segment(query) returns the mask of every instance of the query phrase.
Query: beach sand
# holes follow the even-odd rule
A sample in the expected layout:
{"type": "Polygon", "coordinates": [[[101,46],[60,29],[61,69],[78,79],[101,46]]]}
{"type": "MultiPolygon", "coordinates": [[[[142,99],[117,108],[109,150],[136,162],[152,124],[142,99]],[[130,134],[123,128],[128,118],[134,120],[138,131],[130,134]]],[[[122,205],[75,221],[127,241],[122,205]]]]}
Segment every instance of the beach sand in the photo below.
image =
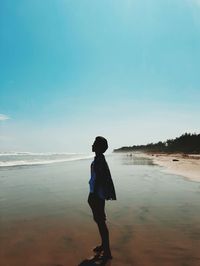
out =
{"type": "MultiPolygon", "coordinates": [[[[93,221],[91,211],[87,203],[90,159],[81,161],[39,166],[0,170],[0,208],[1,212],[0,227],[0,266],[76,266],[83,260],[93,254],[91,249],[100,242],[97,227],[93,221]]],[[[110,233],[111,248],[114,259],[105,265],[110,266],[198,266],[200,262],[199,250],[200,246],[200,208],[199,204],[200,198],[200,185],[196,182],[189,182],[181,177],[160,171],[160,167],[153,164],[151,158],[131,158],[125,155],[107,156],[117,193],[117,201],[106,202],[107,221],[110,233]]]]}
{"type": "MultiPolygon", "coordinates": [[[[192,181],[195,181],[200,182],[200,155],[196,155],[190,154],[192,155],[180,154],[163,154],[159,153],[151,154],[146,153],[145,156],[152,159],[153,157],[153,162],[158,165],[162,166],[164,171],[178,175],[184,176],[185,177],[192,181]]],[[[144,154],[140,155],[144,156],[144,154]]]]}

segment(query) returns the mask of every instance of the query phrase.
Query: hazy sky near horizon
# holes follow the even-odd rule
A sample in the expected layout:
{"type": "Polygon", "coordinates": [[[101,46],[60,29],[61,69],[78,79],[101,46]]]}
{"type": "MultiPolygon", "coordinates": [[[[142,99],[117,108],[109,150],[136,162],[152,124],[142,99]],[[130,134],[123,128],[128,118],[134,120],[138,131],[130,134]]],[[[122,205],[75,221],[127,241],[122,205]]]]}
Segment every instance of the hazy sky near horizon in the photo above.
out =
{"type": "Polygon", "coordinates": [[[103,135],[108,139],[110,146],[110,151],[114,148],[127,145],[144,144],[175,137],[187,131],[199,133],[200,129],[200,77],[199,73],[200,65],[200,0],[89,0],[1,0],[0,9],[0,150],[35,151],[45,151],[90,152],[93,140],[96,135],[103,135]]]}

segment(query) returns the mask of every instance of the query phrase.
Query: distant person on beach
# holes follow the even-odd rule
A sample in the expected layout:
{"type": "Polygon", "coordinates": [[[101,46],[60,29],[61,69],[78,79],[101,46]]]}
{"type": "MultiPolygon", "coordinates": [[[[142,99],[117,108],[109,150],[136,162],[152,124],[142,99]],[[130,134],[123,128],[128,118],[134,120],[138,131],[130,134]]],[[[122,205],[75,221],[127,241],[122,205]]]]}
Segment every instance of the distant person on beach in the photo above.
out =
{"type": "Polygon", "coordinates": [[[107,150],[108,146],[107,140],[103,137],[97,136],[92,146],[92,150],[95,154],[94,160],[91,165],[91,177],[89,182],[90,188],[90,192],[88,198],[88,203],[92,211],[94,220],[97,224],[99,231],[101,239],[101,244],[95,247],[93,250],[97,255],[98,259],[108,260],[112,258],[110,247],[109,238],[109,232],[106,223],[105,204],[105,200],[116,200],[116,195],[114,186],[108,165],[106,161],[103,153],[107,150]]]}

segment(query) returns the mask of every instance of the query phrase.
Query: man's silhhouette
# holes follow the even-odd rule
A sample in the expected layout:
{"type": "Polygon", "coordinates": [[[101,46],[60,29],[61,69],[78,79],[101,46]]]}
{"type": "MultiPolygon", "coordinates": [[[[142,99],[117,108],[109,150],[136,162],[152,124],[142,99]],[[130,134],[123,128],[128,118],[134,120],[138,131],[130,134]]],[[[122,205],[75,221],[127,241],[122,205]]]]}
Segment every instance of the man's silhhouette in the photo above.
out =
{"type": "Polygon", "coordinates": [[[103,153],[107,150],[108,146],[107,140],[103,137],[97,136],[92,146],[92,150],[95,154],[94,160],[91,165],[91,177],[89,181],[90,188],[90,192],[88,198],[88,203],[92,211],[94,220],[97,224],[99,231],[101,239],[101,244],[95,247],[93,250],[98,256],[99,259],[105,260],[112,259],[111,250],[110,251],[109,232],[106,223],[105,204],[105,200],[116,200],[116,195],[114,186],[108,165],[106,161],[103,153]]]}

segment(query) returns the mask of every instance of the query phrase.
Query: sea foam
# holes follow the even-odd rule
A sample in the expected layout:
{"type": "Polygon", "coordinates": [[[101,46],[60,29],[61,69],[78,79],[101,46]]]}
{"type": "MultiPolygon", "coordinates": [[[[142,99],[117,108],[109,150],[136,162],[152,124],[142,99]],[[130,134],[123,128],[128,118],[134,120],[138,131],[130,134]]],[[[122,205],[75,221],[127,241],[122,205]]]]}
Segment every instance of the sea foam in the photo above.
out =
{"type": "Polygon", "coordinates": [[[37,165],[48,164],[65,162],[72,161],[80,160],[89,159],[93,157],[94,156],[90,154],[66,153],[54,153],[56,152],[50,153],[42,153],[22,152],[1,152],[0,155],[0,167],[9,167],[18,166],[37,165]]]}

